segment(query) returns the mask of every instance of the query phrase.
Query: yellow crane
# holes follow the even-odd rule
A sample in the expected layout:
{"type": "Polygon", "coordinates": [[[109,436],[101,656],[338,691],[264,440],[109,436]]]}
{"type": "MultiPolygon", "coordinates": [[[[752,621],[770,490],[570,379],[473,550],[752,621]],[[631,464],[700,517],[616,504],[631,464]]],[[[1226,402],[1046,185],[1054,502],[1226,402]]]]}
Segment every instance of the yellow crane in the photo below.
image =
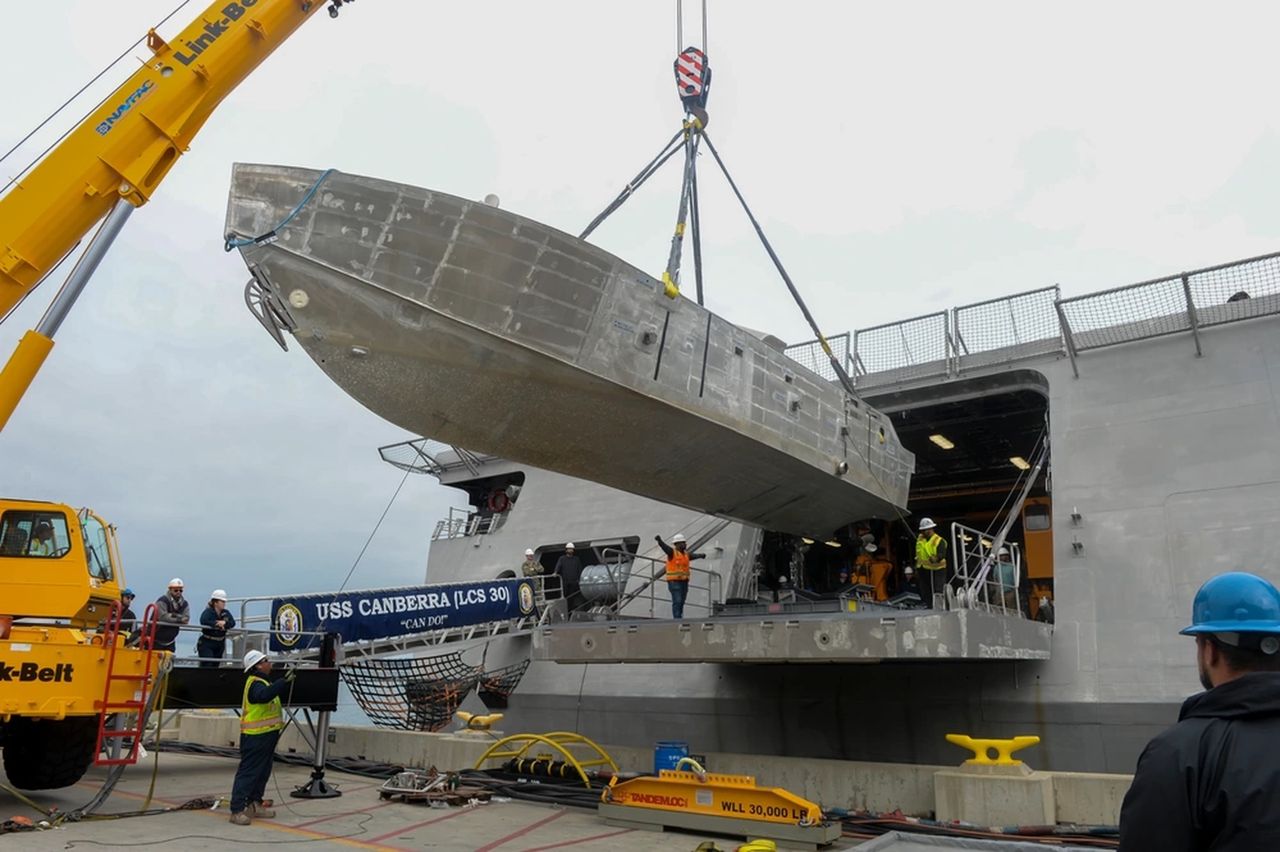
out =
{"type": "Polygon", "coordinates": [[[334,18],[345,0],[274,0],[217,0],[169,42],[152,29],[145,40],[152,56],[0,199],[0,316],[5,316],[62,261],[100,220],[102,224],[36,328],[25,334],[0,376],[0,430],[4,427],[51,350],[56,331],[132,211],[147,202],[218,105],[279,46],[318,11],[326,8],[334,18]]]}
{"type": "MultiPolygon", "coordinates": [[[[99,222],[103,222],[37,326],[26,333],[0,376],[0,429],[6,423],[52,347],[52,337],[132,211],[146,203],[214,110],[260,63],[321,8],[335,17],[344,0],[217,0],[168,43],[152,29],[145,38],[152,56],[0,199],[0,317],[8,314],[99,222]]],[[[129,631],[121,629],[118,603],[124,582],[113,528],[87,509],[79,512],[60,504],[0,498],[0,740],[9,783],[31,790],[75,784],[90,764],[132,763],[156,678],[167,665],[167,657],[129,643],[129,631]],[[102,758],[103,745],[132,738],[127,757],[102,758]],[[132,721],[134,728],[106,726],[113,716],[132,721]]],[[[148,626],[142,627],[140,645],[149,645],[148,626]]]]}

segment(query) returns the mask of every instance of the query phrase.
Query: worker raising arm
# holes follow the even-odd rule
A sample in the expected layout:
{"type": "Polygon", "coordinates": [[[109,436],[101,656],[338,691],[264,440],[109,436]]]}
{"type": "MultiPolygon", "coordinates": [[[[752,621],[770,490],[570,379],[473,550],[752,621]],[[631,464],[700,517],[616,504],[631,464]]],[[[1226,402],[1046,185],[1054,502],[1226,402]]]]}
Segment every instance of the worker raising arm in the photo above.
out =
{"type": "Polygon", "coordinates": [[[660,536],[655,536],[655,540],[666,555],[665,578],[671,595],[673,619],[682,619],[691,574],[690,561],[705,558],[705,554],[688,552],[686,539],[683,534],[678,533],[673,536],[671,547],[667,545],[660,536]]]}

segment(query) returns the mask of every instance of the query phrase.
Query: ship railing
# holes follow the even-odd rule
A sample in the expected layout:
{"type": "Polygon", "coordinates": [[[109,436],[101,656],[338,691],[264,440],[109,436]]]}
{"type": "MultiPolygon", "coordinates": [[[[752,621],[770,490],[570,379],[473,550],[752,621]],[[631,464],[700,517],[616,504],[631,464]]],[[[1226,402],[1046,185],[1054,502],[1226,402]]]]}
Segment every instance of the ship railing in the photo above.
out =
{"type": "Polygon", "coordinates": [[[1001,543],[989,533],[958,523],[951,523],[951,546],[955,567],[955,575],[947,590],[947,608],[977,609],[1024,617],[1020,588],[1023,560],[1021,546],[1015,542],[1002,542],[1009,549],[1014,571],[1011,582],[1002,576],[998,566],[998,553],[1001,543]]]}
{"type": "MultiPolygon", "coordinates": [[[[1052,355],[1069,357],[1074,375],[1079,376],[1078,354],[1090,350],[1181,333],[1190,336],[1197,356],[1202,354],[1201,331],[1209,327],[1280,314],[1280,256],[1277,252],[1063,299],[1057,285],[955,307],[828,338],[834,354],[859,390],[940,378],[954,378],[969,371],[1052,355]]],[[[784,352],[797,363],[832,382],[838,378],[819,341],[811,340],[788,346],[784,352]]]]}
{"type": "MultiPolygon", "coordinates": [[[[648,575],[632,573],[631,577],[642,580],[640,584],[620,597],[611,609],[616,616],[629,604],[647,592],[649,607],[648,618],[656,618],[658,600],[656,590],[659,581],[665,581],[665,570],[666,560],[650,556],[633,554],[619,549],[608,548],[602,553],[607,557],[624,557],[631,560],[633,564],[637,561],[650,563],[648,575]]],[[[709,614],[714,612],[716,603],[722,602],[723,582],[719,572],[690,565],[691,575],[707,576],[707,581],[705,585],[691,581],[689,587],[690,594],[684,606],[704,610],[709,614]],[[691,594],[696,591],[706,593],[707,603],[701,603],[691,594]]]]}
{"type": "Polygon", "coordinates": [[[244,654],[251,649],[267,652],[271,658],[293,658],[296,652],[268,652],[270,639],[274,635],[309,637],[316,641],[326,635],[326,631],[310,631],[302,630],[282,631],[275,629],[270,623],[270,617],[266,616],[260,619],[251,619],[252,626],[242,626],[238,621],[236,627],[227,631],[224,656],[217,658],[198,656],[198,638],[206,628],[202,624],[163,625],[167,627],[177,627],[180,638],[175,642],[182,643],[181,637],[197,640],[197,649],[196,653],[175,652],[173,656],[174,664],[183,666],[232,667],[241,668],[244,654]]]}
{"type": "Polygon", "coordinates": [[[507,516],[506,512],[481,513],[456,507],[450,507],[447,517],[438,521],[433,531],[432,540],[462,538],[489,534],[497,531],[504,523],[507,516]]]}
{"type": "MultiPolygon", "coordinates": [[[[172,665],[180,667],[234,668],[238,671],[243,670],[242,658],[249,648],[267,651],[271,636],[283,633],[270,627],[269,618],[267,627],[242,627],[238,626],[227,632],[227,639],[222,657],[202,657],[197,653],[175,652],[172,657],[172,665]]],[[[154,718],[148,722],[147,729],[152,732],[173,727],[173,721],[180,713],[185,712],[183,708],[169,709],[158,707],[154,718]]],[[[314,668],[319,666],[319,659],[305,659],[298,655],[287,652],[273,653],[268,654],[272,660],[289,659],[291,668],[314,668]]],[[[176,627],[179,635],[174,644],[184,644],[183,637],[190,639],[203,633],[205,626],[198,624],[174,625],[166,623],[165,627],[176,627]]],[[[289,636],[310,637],[318,645],[326,634],[322,631],[288,631],[289,636]]],[[[147,631],[142,629],[140,617],[132,627],[129,642],[135,645],[147,631]]]]}
{"type": "Polygon", "coordinates": [[[1202,354],[1200,331],[1205,328],[1280,313],[1280,253],[1273,253],[1060,300],[1057,309],[1073,371],[1078,376],[1077,356],[1084,351],[1179,333],[1190,333],[1197,357],[1202,354]]]}
{"type": "Polygon", "coordinates": [[[476,453],[463,448],[424,437],[379,447],[379,455],[389,464],[407,472],[438,476],[454,470],[465,470],[473,475],[478,475],[480,467],[496,458],[491,455],[476,453]]]}

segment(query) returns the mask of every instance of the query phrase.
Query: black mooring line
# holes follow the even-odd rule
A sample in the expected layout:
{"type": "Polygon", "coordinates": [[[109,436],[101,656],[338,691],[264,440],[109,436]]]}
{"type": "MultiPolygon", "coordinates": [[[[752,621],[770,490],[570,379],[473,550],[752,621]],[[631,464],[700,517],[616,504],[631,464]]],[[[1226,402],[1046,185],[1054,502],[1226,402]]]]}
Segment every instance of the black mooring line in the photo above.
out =
{"type": "Polygon", "coordinates": [[[660,338],[659,346],[653,379],[657,381],[662,361],[662,357],[671,313],[667,310],[660,338]]]}
{"type": "Polygon", "coordinates": [[[706,331],[704,337],[704,348],[700,380],[699,397],[703,397],[707,367],[707,361],[709,349],[710,334],[713,315],[708,311],[706,331]]]}

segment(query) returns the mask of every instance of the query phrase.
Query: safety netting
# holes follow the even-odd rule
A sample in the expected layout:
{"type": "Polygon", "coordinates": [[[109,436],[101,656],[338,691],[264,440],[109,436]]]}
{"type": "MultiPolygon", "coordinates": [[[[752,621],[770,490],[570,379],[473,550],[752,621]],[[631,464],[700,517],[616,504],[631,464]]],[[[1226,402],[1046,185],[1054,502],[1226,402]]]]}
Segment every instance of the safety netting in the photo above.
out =
{"type": "Polygon", "coordinates": [[[530,661],[526,659],[514,664],[491,671],[483,673],[479,683],[478,696],[488,709],[506,708],[510,697],[528,668],[530,661]]]}
{"type": "Polygon", "coordinates": [[[458,653],[406,659],[360,659],[344,662],[340,667],[341,674],[357,703],[375,726],[414,731],[438,731],[448,726],[462,702],[484,675],[481,668],[465,664],[458,653]]]}

